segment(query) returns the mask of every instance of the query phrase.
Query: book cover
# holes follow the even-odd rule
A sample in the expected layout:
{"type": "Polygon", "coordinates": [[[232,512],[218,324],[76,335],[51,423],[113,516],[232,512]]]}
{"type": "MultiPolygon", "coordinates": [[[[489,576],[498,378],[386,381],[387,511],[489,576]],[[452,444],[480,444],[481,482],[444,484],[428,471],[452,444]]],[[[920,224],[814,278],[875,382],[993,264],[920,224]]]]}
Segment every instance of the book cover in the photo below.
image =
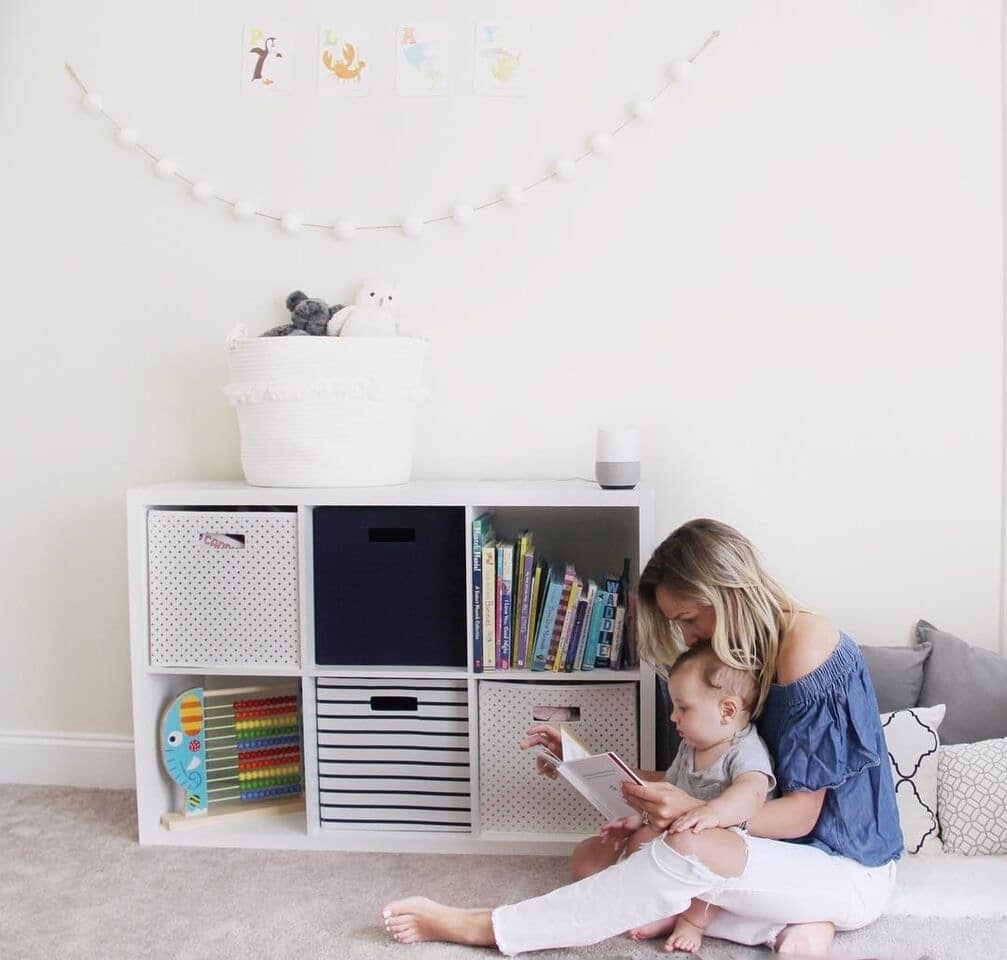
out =
{"type": "Polygon", "coordinates": [[[528,644],[530,626],[532,619],[532,597],[534,586],[535,560],[534,546],[531,534],[529,534],[523,555],[520,582],[520,610],[517,646],[516,667],[523,670],[528,659],[528,644]]]}
{"type": "Polygon", "coordinates": [[[503,671],[510,668],[512,637],[513,562],[514,543],[509,540],[498,544],[497,573],[499,612],[498,616],[499,626],[499,639],[497,668],[503,671]]]}
{"type": "Polygon", "coordinates": [[[582,586],[582,592],[578,599],[574,621],[562,666],[563,672],[572,672],[577,658],[577,652],[582,640],[587,610],[588,606],[587,601],[586,588],[582,586]]]}
{"type": "Polygon", "coordinates": [[[597,586],[594,580],[589,579],[586,593],[583,599],[586,606],[582,627],[577,647],[575,659],[571,670],[578,671],[583,669],[585,658],[585,652],[588,644],[589,630],[594,608],[597,586]]]}
{"type": "Polygon", "coordinates": [[[489,538],[483,546],[483,582],[482,586],[483,604],[483,663],[484,671],[496,670],[496,633],[495,629],[496,617],[496,543],[494,538],[489,538]]]}
{"type": "Polygon", "coordinates": [[[483,663],[484,651],[482,626],[483,622],[482,575],[483,545],[494,537],[493,524],[493,514],[484,513],[472,521],[472,556],[472,630],[473,668],[476,673],[483,671],[483,663]]]}
{"type": "Polygon", "coordinates": [[[554,623],[545,665],[547,670],[555,670],[557,653],[563,634],[573,586],[576,576],[576,571],[572,565],[567,564],[565,568],[563,583],[564,584],[556,619],[554,623]]]}
{"type": "Polygon", "coordinates": [[[561,724],[560,731],[562,756],[558,757],[545,747],[538,747],[537,754],[548,762],[562,778],[581,794],[608,821],[637,815],[637,811],[622,798],[621,784],[630,782],[642,785],[642,781],[632,768],[613,752],[594,755],[561,724]]]}
{"type": "Polygon", "coordinates": [[[542,612],[536,634],[536,641],[531,670],[545,670],[549,647],[553,632],[553,626],[558,614],[559,606],[564,588],[563,572],[559,569],[550,567],[547,572],[545,590],[542,606],[542,612]]]}

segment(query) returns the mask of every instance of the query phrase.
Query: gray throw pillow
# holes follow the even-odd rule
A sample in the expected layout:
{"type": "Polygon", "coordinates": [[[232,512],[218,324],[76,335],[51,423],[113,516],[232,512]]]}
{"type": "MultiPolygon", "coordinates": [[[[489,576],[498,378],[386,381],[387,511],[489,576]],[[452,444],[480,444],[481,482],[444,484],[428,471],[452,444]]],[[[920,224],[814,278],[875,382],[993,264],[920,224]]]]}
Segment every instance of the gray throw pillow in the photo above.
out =
{"type": "Polygon", "coordinates": [[[871,675],[881,714],[917,707],[924,679],[924,667],[931,652],[930,641],[921,642],[916,646],[879,647],[861,644],[860,649],[871,675]]]}
{"type": "Polygon", "coordinates": [[[923,683],[918,706],[930,706],[943,703],[948,707],[939,733],[942,744],[960,744],[1007,737],[1007,659],[991,651],[972,647],[960,639],[938,629],[926,621],[920,620],[915,627],[919,642],[932,642],[933,649],[925,665],[923,683]]]}

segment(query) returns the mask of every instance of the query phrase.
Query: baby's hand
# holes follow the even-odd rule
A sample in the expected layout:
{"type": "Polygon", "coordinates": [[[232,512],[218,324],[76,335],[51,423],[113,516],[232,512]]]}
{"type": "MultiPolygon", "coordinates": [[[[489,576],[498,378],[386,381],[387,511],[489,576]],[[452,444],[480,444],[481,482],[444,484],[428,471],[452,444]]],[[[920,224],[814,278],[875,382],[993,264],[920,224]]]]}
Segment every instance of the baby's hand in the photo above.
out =
{"type": "Polygon", "coordinates": [[[710,804],[704,804],[677,818],[669,827],[669,831],[673,833],[683,832],[687,830],[698,833],[703,830],[721,826],[720,819],[715,808],[710,804]]]}
{"type": "Polygon", "coordinates": [[[617,841],[626,838],[643,826],[642,816],[631,816],[621,818],[604,824],[599,832],[603,841],[617,841]]]}

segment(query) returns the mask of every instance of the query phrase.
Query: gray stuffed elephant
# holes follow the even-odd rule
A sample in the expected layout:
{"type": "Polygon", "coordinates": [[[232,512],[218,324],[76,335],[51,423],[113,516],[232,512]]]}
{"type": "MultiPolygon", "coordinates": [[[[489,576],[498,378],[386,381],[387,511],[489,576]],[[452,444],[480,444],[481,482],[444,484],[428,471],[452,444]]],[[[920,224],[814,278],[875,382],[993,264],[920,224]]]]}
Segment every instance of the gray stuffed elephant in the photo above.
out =
{"type": "Polygon", "coordinates": [[[262,334],[263,337],[295,336],[326,336],[329,320],[343,305],[329,306],[325,301],[315,298],[310,298],[298,289],[287,296],[286,305],[291,314],[290,322],[274,327],[262,334]]]}

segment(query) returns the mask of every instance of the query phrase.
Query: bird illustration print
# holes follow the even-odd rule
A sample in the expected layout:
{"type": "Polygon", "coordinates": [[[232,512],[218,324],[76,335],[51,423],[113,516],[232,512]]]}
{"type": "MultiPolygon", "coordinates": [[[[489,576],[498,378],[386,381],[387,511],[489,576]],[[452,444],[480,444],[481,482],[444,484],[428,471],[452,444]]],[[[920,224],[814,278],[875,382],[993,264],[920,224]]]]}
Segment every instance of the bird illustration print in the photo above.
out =
{"type": "Polygon", "coordinates": [[[265,39],[263,46],[258,46],[251,48],[249,52],[258,55],[253,72],[252,78],[252,82],[259,81],[266,85],[270,85],[275,81],[263,75],[267,59],[271,56],[278,58],[282,58],[282,53],[275,49],[276,45],[276,37],[269,37],[265,39]]]}
{"type": "Polygon", "coordinates": [[[206,747],[204,731],[204,701],[202,688],[193,688],[178,695],[169,705],[163,714],[161,726],[161,745],[163,762],[168,775],[186,791],[185,811],[187,815],[207,813],[206,766],[206,747]]]}
{"type": "Polygon", "coordinates": [[[325,50],[322,59],[325,66],[336,79],[348,81],[359,81],[361,74],[367,65],[366,61],[358,59],[356,49],[352,43],[344,43],[342,50],[342,59],[337,61],[330,50],[325,50]]]}

